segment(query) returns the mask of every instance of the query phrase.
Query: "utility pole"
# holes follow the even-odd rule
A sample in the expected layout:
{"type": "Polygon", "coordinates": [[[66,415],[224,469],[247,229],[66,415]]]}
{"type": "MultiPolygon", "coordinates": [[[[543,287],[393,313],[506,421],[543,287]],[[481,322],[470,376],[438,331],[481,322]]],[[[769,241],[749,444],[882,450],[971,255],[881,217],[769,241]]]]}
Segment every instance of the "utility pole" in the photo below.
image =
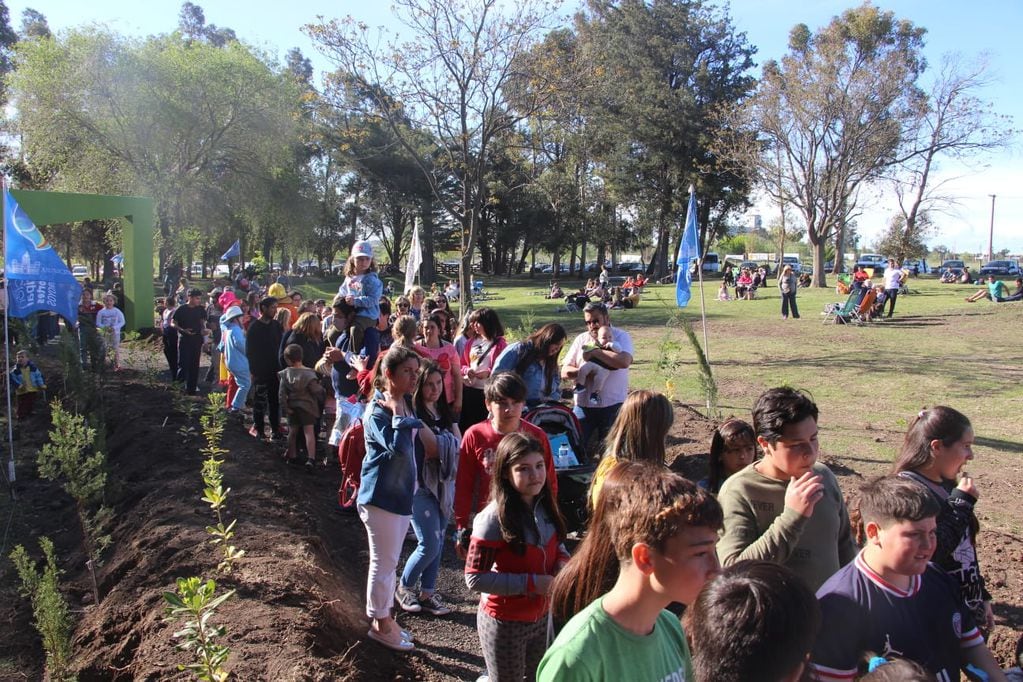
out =
{"type": "Polygon", "coordinates": [[[991,202],[990,224],[989,231],[989,245],[987,255],[987,260],[990,261],[993,259],[993,238],[994,216],[996,194],[990,194],[991,202]]]}

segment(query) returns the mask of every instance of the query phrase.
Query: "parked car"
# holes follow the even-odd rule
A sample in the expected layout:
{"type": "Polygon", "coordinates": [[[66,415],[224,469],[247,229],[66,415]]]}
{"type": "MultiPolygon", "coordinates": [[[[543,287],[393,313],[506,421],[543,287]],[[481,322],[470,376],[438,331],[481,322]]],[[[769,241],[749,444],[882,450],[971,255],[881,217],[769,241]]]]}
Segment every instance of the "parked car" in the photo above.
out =
{"type": "MultiPolygon", "coordinates": [[[[798,275],[802,273],[803,267],[798,257],[792,256],[783,256],[780,266],[782,269],[786,265],[791,265],[793,269],[794,274],[798,275]]],[[[778,268],[774,271],[777,272],[778,268]]]]}
{"type": "Polygon", "coordinates": [[[719,254],[711,252],[705,254],[702,260],[702,269],[705,273],[710,272],[715,273],[720,272],[721,266],[719,254]]]}
{"type": "Polygon", "coordinates": [[[866,253],[861,255],[855,264],[863,268],[874,268],[874,273],[878,275],[883,273],[887,264],[887,258],[879,254],[872,254],[866,253]]]}
{"type": "Polygon", "coordinates": [[[75,278],[84,278],[88,276],[89,272],[87,266],[83,265],[73,265],[72,269],[72,273],[75,278]]]}
{"type": "Polygon", "coordinates": [[[940,278],[947,271],[952,270],[957,276],[962,273],[962,271],[965,266],[964,260],[950,259],[942,262],[938,269],[937,273],[940,278]]]}
{"type": "Polygon", "coordinates": [[[625,263],[620,263],[618,269],[621,274],[630,274],[634,275],[646,271],[646,265],[641,262],[629,262],[625,263]]]}
{"type": "Polygon", "coordinates": [[[1019,266],[1016,262],[1008,260],[991,260],[979,269],[979,276],[983,278],[990,274],[1002,277],[1020,277],[1020,270],[1019,266]]]}
{"type": "Polygon", "coordinates": [[[907,259],[901,264],[901,269],[909,271],[915,276],[921,274],[929,273],[931,270],[925,260],[921,259],[907,259]]]}

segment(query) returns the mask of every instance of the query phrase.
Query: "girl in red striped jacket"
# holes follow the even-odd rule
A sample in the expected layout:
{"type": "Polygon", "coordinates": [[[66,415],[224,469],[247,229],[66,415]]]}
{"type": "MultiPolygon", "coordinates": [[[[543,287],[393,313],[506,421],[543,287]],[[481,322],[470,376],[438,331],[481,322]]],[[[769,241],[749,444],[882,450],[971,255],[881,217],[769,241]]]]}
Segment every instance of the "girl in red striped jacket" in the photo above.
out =
{"type": "Polygon", "coordinates": [[[502,439],[496,451],[491,484],[491,502],[475,517],[465,568],[465,579],[469,588],[482,593],[477,616],[478,632],[490,682],[533,680],[546,646],[546,617],[549,607],[548,593],[553,577],[569,559],[563,542],[566,534],[565,525],[547,479],[547,467],[541,444],[530,436],[512,432],[502,439]]]}

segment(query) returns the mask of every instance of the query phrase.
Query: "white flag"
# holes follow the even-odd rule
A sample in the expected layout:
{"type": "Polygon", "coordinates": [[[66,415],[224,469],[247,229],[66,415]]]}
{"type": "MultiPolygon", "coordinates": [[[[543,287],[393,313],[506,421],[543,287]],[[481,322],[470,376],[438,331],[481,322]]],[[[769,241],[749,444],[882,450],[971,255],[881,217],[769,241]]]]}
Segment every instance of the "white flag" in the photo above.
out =
{"type": "Polygon", "coordinates": [[[419,237],[418,229],[419,219],[417,218],[414,228],[411,240],[407,263],[405,270],[405,283],[404,292],[407,293],[414,285],[416,277],[422,264],[422,254],[419,237]]]}

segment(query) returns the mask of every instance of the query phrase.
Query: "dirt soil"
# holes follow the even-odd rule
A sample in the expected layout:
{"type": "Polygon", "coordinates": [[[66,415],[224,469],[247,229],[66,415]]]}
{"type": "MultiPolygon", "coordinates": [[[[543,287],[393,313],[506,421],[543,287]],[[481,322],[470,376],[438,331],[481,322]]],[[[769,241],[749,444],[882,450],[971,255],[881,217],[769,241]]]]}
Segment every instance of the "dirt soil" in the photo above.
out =
{"type": "MultiPolygon", "coordinates": [[[[175,623],[165,622],[162,592],[172,589],[176,577],[197,575],[217,578],[218,588],[238,591],[217,613],[216,621],[229,629],[225,641],[232,650],[227,666],[238,680],[473,680],[484,670],[475,631],[475,597],[466,590],[454,552],[447,550],[438,587],[454,611],[442,618],[400,613],[399,622],[416,636],[418,651],[411,656],[396,655],[365,639],[364,597],[367,556],[364,528],[356,516],[339,513],[335,498],[341,475],[335,463],[308,471],[282,462],[279,446],[254,440],[238,425],[229,425],[224,443],[230,452],[224,467],[225,483],[232,488],[227,507],[238,521],[236,541],[247,553],[231,576],[215,576],[216,549],[208,544],[204,528],[212,519],[201,498],[199,435],[181,436],[185,418],[174,410],[169,388],[154,387],[143,372],[128,370],[115,375],[109,392],[107,438],[114,515],[113,544],[97,574],[102,603],[93,605],[91,583],[85,567],[71,501],[55,484],[37,478],[33,453],[45,437],[49,419],[42,409],[20,433],[19,495],[7,549],[20,541],[37,553],[35,538],[45,533],[56,541],[70,600],[78,618],[74,644],[79,680],[187,680],[176,668],[187,656],[174,648],[175,623]]],[[[1003,664],[1008,664],[1023,625],[1023,538],[984,529],[978,542],[999,620],[990,644],[1003,664]]],[[[26,600],[18,597],[10,561],[0,561],[0,680],[42,679],[42,655],[26,600]]],[[[714,424],[684,405],[677,405],[675,424],[667,440],[671,467],[696,480],[705,474],[707,449],[714,424]]],[[[983,503],[1021,512],[1020,479],[1010,486],[986,493],[983,503]]],[[[870,472],[857,470],[841,460],[824,458],[847,489],[870,472]]],[[[406,556],[415,544],[406,542],[406,556]]]]}

